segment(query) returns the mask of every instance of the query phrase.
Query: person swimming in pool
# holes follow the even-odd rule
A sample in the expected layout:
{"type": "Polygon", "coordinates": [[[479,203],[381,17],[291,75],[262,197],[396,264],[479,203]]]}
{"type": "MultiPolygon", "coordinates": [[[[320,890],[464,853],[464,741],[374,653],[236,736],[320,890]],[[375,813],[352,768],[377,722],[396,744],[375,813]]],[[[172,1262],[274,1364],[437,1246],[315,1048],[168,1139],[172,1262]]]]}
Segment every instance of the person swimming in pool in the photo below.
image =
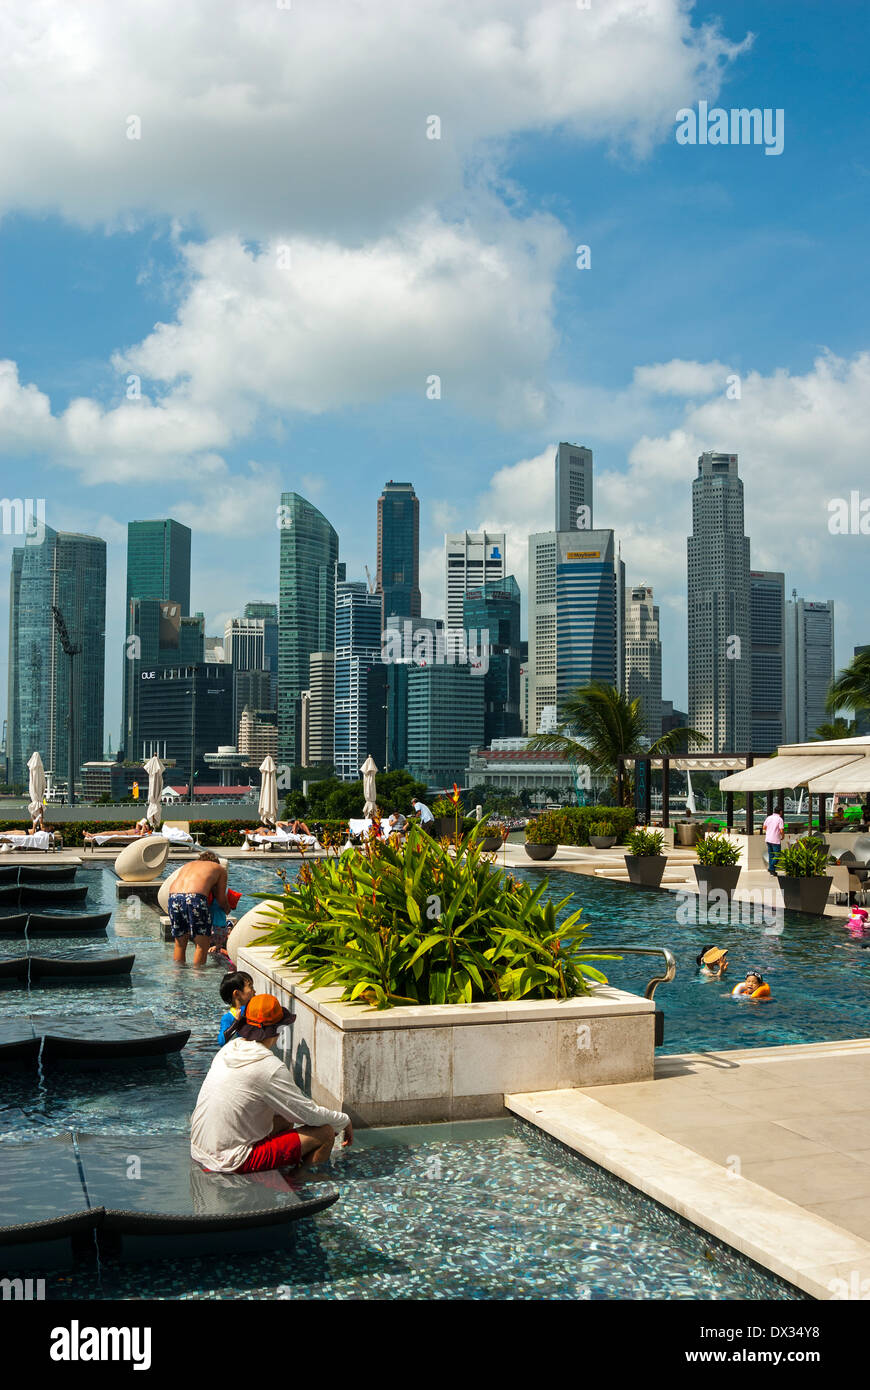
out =
{"type": "Polygon", "coordinates": [[[739,997],[757,999],[770,997],[770,987],[758,971],[750,971],[743,982],[739,982],[732,992],[733,997],[739,997]]]}
{"type": "Polygon", "coordinates": [[[723,949],[713,946],[705,946],[696,958],[700,974],[721,979],[728,967],[727,954],[727,949],[723,949]]]}

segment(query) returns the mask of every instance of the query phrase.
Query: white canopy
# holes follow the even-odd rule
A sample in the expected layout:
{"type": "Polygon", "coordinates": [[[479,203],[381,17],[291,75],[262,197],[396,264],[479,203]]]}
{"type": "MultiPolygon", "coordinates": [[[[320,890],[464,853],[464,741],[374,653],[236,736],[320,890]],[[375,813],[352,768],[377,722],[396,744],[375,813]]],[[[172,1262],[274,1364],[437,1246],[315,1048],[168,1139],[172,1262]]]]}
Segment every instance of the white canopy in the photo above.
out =
{"type": "Polygon", "coordinates": [[[813,789],[810,785],[811,780],[856,762],[855,756],[819,756],[803,754],[786,754],[759,762],[741,772],[721,778],[716,789],[727,792],[763,792],[803,786],[813,789]]]}
{"type": "Polygon", "coordinates": [[[826,773],[812,779],[806,784],[810,793],[870,793],[870,756],[864,756],[848,764],[840,770],[826,773]]]}

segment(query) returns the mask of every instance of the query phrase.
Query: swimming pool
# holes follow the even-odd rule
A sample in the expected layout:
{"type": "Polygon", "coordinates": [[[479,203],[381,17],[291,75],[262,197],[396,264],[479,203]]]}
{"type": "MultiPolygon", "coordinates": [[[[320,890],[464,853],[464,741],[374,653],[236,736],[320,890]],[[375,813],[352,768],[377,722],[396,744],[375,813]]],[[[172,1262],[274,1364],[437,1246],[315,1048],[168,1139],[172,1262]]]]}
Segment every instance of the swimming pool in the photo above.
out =
{"type": "MultiPolygon", "coordinates": [[[[340,1203],[294,1232],[286,1250],[234,1261],[215,1258],[125,1266],[111,1260],[45,1276],[49,1298],[316,1298],[779,1299],[802,1296],[619,1181],[520,1121],[502,1120],[360,1132],[352,1149],[336,1157],[331,1178],[342,1190],[340,1203]]],[[[185,1132],[199,1087],[214,1055],[220,966],[176,968],[155,912],[117,904],[112,870],[98,866],[81,869],[78,880],[90,884],[85,911],[116,908],[107,944],[137,953],[130,978],[47,987],[7,988],[0,995],[6,1019],[37,1005],[89,1013],[150,1008],[162,1025],[191,1027],[190,1043],[164,1065],[82,1072],[49,1068],[39,1082],[29,1068],[0,1076],[0,1139],[14,1143],[69,1131],[125,1135],[185,1132]]],[[[594,927],[589,941],[667,943],[679,957],[678,979],[660,991],[672,1047],[746,1045],[745,1035],[710,1044],[711,1024],[722,990],[698,984],[689,963],[697,948],[694,932],[679,941],[670,894],[638,893],[572,875],[553,874],[548,891],[559,897],[574,892],[594,927]]],[[[279,883],[273,865],[244,862],[231,867],[231,883],[244,892],[239,912],[255,904],[254,894],[279,883]]],[[[774,942],[785,980],[804,952],[792,923],[774,942]]],[[[611,969],[615,984],[640,990],[652,971],[628,958],[611,969]]],[[[850,955],[841,927],[810,923],[815,940],[850,955]]],[[[759,1016],[724,997],[719,1005],[726,1020],[759,1016]]],[[[778,1028],[791,996],[785,986],[772,1025],[778,1028]]],[[[753,962],[779,978],[753,944],[753,962]]],[[[21,943],[6,941],[0,950],[13,954],[21,943]]],[[[861,1031],[853,1024],[838,1036],[861,1031]]]]}

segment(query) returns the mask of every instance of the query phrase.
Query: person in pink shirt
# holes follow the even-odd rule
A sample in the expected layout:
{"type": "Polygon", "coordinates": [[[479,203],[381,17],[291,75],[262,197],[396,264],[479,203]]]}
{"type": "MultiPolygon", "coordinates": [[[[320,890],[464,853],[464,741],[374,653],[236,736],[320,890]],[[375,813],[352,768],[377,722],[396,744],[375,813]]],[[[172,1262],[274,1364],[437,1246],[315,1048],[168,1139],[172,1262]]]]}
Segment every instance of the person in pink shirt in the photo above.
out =
{"type": "Polygon", "coordinates": [[[764,832],[768,855],[768,871],[771,875],[775,875],[775,864],[779,854],[785,830],[784,821],[777,811],[773,811],[764,821],[762,828],[764,832]]]}

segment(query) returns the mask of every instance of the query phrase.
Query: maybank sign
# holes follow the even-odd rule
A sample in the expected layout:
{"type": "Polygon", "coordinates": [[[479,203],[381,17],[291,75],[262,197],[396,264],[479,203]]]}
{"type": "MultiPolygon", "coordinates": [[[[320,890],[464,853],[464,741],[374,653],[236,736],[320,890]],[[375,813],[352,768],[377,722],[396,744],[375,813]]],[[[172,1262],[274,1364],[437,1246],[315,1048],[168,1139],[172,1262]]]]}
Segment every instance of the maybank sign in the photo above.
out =
{"type": "Polygon", "coordinates": [[[566,560],[577,560],[600,559],[600,551],[569,551],[566,555],[566,560]]]}

